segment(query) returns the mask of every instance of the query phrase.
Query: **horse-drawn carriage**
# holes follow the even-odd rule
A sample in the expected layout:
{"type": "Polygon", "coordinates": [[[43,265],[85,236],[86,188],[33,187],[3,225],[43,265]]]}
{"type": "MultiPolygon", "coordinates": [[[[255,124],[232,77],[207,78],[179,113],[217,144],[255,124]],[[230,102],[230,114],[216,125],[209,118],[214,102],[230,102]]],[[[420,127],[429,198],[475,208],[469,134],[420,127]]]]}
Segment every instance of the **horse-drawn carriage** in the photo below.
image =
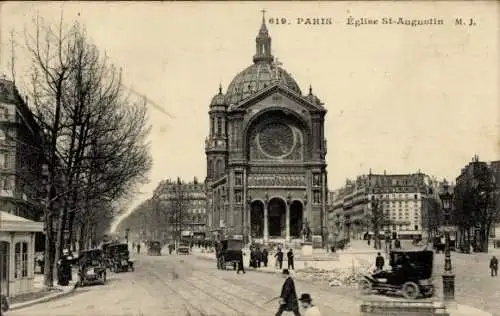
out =
{"type": "Polygon", "coordinates": [[[217,268],[220,269],[225,270],[228,266],[232,266],[235,271],[237,266],[237,265],[240,260],[242,260],[243,254],[243,241],[239,239],[225,239],[227,240],[222,240],[218,243],[216,248],[217,264],[217,268]]]}
{"type": "Polygon", "coordinates": [[[434,287],[432,281],[433,260],[434,252],[429,250],[393,250],[390,253],[390,270],[375,271],[374,273],[364,273],[360,282],[360,287],[366,294],[375,291],[381,294],[389,293],[389,292],[402,294],[406,299],[415,299],[419,297],[432,297],[434,293],[434,287]]]}

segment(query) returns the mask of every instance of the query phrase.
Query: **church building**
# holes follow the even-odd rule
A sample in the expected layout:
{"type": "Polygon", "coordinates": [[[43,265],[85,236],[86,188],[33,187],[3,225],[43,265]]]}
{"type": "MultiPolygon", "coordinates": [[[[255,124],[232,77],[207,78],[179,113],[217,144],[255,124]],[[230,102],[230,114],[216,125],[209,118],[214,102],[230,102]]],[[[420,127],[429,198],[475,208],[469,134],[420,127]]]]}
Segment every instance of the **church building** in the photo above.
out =
{"type": "Polygon", "coordinates": [[[314,244],[320,246],[327,236],[327,177],[325,157],[327,152],[324,125],[326,110],[323,103],[310,90],[307,95],[302,94],[298,84],[272,55],[271,39],[264,18],[256,39],[256,51],[251,65],[236,75],[224,93],[221,86],[209,106],[210,131],[205,143],[207,163],[207,204],[209,230],[218,238],[242,238],[246,242],[291,242],[295,239],[302,239],[302,228],[310,227],[314,244]]]}

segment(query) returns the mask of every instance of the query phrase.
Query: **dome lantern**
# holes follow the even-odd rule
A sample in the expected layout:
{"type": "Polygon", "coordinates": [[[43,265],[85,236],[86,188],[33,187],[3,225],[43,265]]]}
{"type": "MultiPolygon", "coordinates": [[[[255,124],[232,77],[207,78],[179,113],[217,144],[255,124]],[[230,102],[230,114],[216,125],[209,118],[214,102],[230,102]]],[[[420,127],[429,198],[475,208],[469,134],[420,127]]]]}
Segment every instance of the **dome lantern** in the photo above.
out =
{"type": "Polygon", "coordinates": [[[271,38],[269,35],[265,21],[265,10],[262,10],[262,22],[261,27],[258,34],[256,38],[256,53],[253,58],[254,63],[258,63],[261,62],[269,64],[273,62],[274,58],[271,53],[271,38]]]}

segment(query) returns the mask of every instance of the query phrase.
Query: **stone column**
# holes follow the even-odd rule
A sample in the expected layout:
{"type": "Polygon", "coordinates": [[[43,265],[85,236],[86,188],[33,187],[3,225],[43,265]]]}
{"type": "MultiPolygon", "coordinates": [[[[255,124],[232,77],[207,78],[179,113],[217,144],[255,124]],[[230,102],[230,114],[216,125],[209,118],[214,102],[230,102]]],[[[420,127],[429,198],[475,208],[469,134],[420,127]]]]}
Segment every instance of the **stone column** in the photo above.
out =
{"type": "Polygon", "coordinates": [[[264,221],[264,240],[266,243],[269,239],[269,235],[268,220],[268,203],[267,198],[264,202],[264,211],[263,209],[264,221]]]}
{"type": "Polygon", "coordinates": [[[291,205],[290,201],[287,201],[286,206],[286,233],[285,237],[287,242],[291,241],[290,240],[290,203],[291,205]]]}

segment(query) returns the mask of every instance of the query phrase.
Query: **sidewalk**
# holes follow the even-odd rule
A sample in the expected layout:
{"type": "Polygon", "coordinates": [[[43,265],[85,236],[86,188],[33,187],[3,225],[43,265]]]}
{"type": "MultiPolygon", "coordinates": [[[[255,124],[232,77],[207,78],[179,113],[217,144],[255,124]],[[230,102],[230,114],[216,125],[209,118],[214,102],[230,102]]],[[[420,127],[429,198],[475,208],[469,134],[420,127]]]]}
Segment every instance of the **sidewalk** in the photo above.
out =
{"type": "MultiPolygon", "coordinates": [[[[72,272],[72,280],[70,281],[68,286],[63,286],[57,285],[56,281],[54,281],[54,288],[48,291],[44,288],[43,281],[43,275],[39,274],[35,274],[33,285],[33,292],[26,294],[22,294],[27,296],[31,295],[36,298],[23,301],[16,303],[11,303],[9,310],[15,310],[25,308],[37,304],[43,303],[60,298],[64,297],[72,293],[76,288],[78,277],[77,269],[74,268],[72,272]]],[[[15,301],[16,297],[11,300],[15,301]]]]}

